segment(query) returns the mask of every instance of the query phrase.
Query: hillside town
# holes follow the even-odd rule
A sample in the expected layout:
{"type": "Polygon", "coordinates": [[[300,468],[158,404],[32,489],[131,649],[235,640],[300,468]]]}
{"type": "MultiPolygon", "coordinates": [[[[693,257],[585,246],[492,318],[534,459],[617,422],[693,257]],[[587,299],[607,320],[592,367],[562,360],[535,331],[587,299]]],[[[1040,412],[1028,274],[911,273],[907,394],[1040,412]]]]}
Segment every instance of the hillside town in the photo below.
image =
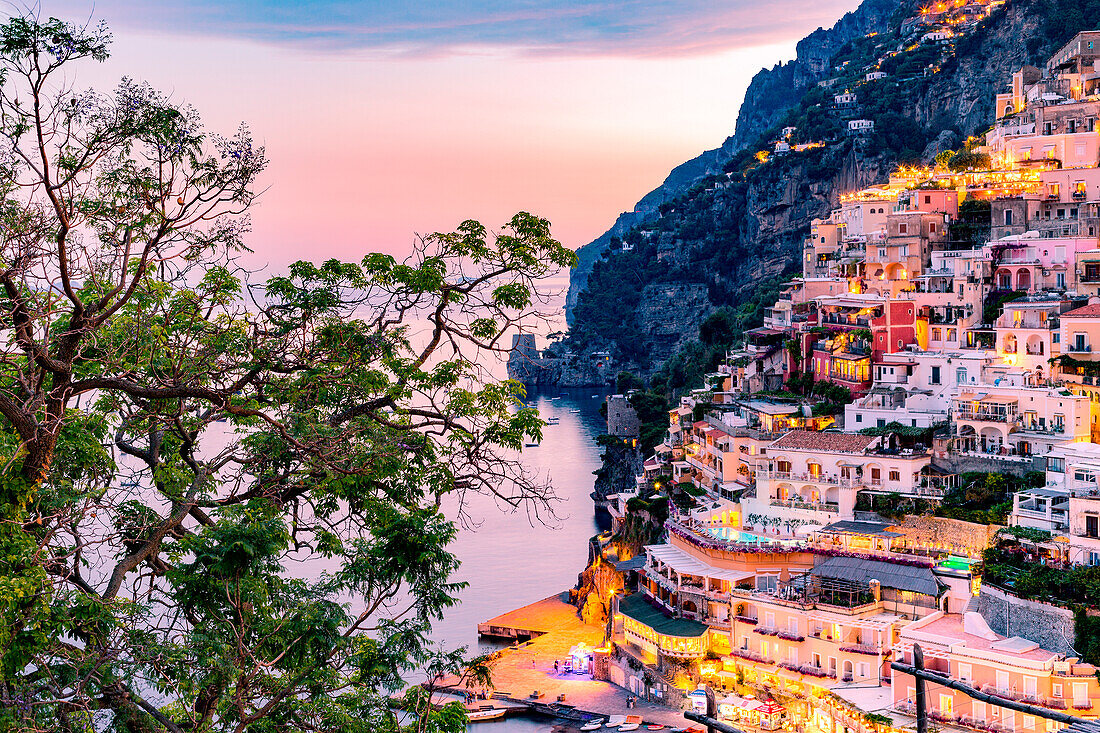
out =
{"type": "MultiPolygon", "coordinates": [[[[979,700],[947,685],[929,684],[928,708],[938,730],[1038,733],[1063,726],[997,705],[997,700],[1023,701],[1042,709],[1100,718],[1099,629],[1082,609],[1089,569],[1100,565],[1100,31],[1081,32],[1039,67],[1011,72],[1011,87],[995,98],[996,121],[984,136],[928,165],[898,168],[887,183],[846,193],[828,217],[815,220],[805,242],[802,269],[718,369],[670,411],[668,430],[632,486],[608,498],[613,528],[599,537],[597,563],[615,567],[622,586],[609,587],[612,643],[597,662],[607,679],[646,699],[705,707],[704,685],[718,691],[718,717],[744,728],[818,733],[882,733],[915,729],[915,677],[892,669],[891,662],[912,663],[914,643],[922,647],[925,667],[993,697],[979,700]],[[659,538],[631,551],[640,515],[664,522],[659,538]],[[966,493],[971,509],[949,512],[966,493]]],[[[608,398],[608,434],[632,442],[639,435],[629,393],[608,398]]],[[[989,9],[976,4],[925,9],[915,28],[973,22],[989,9]]],[[[856,104],[855,93],[838,93],[836,105],[856,104]]],[[[785,150],[792,128],[770,154],[785,150]]]]}

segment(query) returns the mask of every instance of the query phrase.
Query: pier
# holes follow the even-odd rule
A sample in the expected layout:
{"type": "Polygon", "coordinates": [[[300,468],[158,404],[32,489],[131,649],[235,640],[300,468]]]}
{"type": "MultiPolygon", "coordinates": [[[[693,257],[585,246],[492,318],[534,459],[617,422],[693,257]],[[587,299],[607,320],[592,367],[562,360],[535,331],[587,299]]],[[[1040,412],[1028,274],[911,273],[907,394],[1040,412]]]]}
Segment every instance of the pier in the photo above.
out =
{"type": "Polygon", "coordinates": [[[508,612],[478,624],[478,635],[497,639],[509,639],[521,642],[529,641],[549,633],[574,633],[586,628],[576,616],[576,609],[565,600],[567,593],[561,593],[508,612]]]}
{"type": "MultiPolygon", "coordinates": [[[[567,595],[563,592],[493,618],[478,625],[479,634],[495,638],[519,639],[521,634],[529,640],[505,649],[493,666],[494,699],[505,703],[510,715],[519,712],[511,709],[521,706],[528,712],[560,718],[578,724],[596,717],[604,718],[616,715],[638,715],[648,723],[680,728],[687,727],[682,712],[638,698],[634,707],[627,707],[628,691],[605,681],[595,680],[587,674],[555,673],[554,664],[568,658],[573,647],[581,642],[597,649],[605,642],[605,627],[587,625],[578,618],[575,607],[566,601],[567,595]]],[[[440,686],[456,692],[457,679],[443,678],[440,686]]]]}

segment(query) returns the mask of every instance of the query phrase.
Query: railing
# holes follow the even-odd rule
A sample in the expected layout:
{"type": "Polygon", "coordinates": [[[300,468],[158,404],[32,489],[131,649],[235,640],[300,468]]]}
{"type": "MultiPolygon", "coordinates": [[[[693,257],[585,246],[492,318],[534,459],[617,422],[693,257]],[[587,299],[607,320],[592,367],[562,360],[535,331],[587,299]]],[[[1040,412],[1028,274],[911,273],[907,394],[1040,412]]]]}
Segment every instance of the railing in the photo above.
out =
{"type": "Polygon", "coordinates": [[[805,482],[847,487],[857,487],[862,485],[862,479],[840,477],[835,475],[816,475],[808,473],[784,472],[762,469],[757,471],[757,477],[758,481],[762,479],[805,482]]]}
{"type": "Polygon", "coordinates": [[[677,590],[676,583],[657,572],[647,569],[646,576],[657,583],[659,585],[667,590],[674,592],[677,590]]]}
{"type": "Polygon", "coordinates": [[[839,507],[838,503],[829,502],[819,503],[805,502],[798,500],[772,500],[771,506],[810,510],[813,511],[820,511],[832,513],[839,513],[839,507]]]}
{"type": "Polygon", "coordinates": [[[1019,692],[1017,690],[1001,688],[994,685],[987,684],[980,687],[981,691],[987,694],[994,695],[1006,699],[1030,703],[1043,706],[1049,706],[1049,699],[1035,693],[1019,692]]]}
{"type": "Polygon", "coordinates": [[[882,649],[876,645],[868,644],[845,644],[840,647],[840,651],[876,656],[882,654],[882,649]]]}
{"type": "Polygon", "coordinates": [[[1008,413],[976,412],[969,410],[961,410],[956,408],[954,415],[955,420],[961,420],[991,422],[1015,422],[1017,418],[1017,412],[1008,413]]]}
{"type": "Polygon", "coordinates": [[[813,665],[803,665],[797,669],[800,673],[821,678],[836,678],[836,674],[835,670],[830,670],[828,671],[819,666],[813,665]]]}
{"type": "Polygon", "coordinates": [[[1082,345],[1072,344],[1073,343],[1067,345],[1067,352],[1074,353],[1091,353],[1091,345],[1089,344],[1082,345]]]}
{"type": "Polygon", "coordinates": [[[770,659],[761,654],[748,649],[737,648],[732,650],[732,656],[763,664],[774,664],[774,662],[770,659]]]}
{"type": "Polygon", "coordinates": [[[1063,434],[1066,426],[1062,423],[1057,423],[1048,426],[1044,424],[1034,423],[1025,423],[1021,422],[1017,424],[1017,428],[1022,431],[1042,434],[1053,435],[1063,434]]]}
{"type": "Polygon", "coordinates": [[[844,316],[838,316],[830,314],[820,314],[820,322],[829,324],[842,325],[856,327],[868,327],[870,324],[870,319],[866,317],[855,317],[851,318],[844,316]]]}

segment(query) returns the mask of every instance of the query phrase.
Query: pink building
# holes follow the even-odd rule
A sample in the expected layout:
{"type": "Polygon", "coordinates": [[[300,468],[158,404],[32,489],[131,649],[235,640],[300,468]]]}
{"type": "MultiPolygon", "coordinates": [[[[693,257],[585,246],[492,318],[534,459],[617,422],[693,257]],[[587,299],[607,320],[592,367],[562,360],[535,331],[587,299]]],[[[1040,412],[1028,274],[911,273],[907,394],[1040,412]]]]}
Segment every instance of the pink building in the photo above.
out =
{"type": "Polygon", "coordinates": [[[985,245],[985,250],[991,261],[995,289],[1025,291],[1032,293],[1047,289],[1066,289],[1073,283],[1077,254],[1096,249],[1097,242],[1096,238],[1078,237],[1063,237],[1039,238],[1037,231],[1022,235],[1007,237],[985,245]]]}
{"type": "MultiPolygon", "coordinates": [[[[894,653],[894,658],[912,664],[914,642],[921,646],[927,668],[991,694],[1093,718],[1100,707],[1100,687],[1093,667],[1042,649],[1034,642],[1018,637],[1007,638],[993,632],[978,613],[952,614],[937,612],[902,627],[894,653]]],[[[929,707],[934,720],[1007,733],[1045,733],[1048,729],[1046,720],[1019,713],[973,699],[961,692],[928,682],[927,690],[929,707]]],[[[891,680],[895,710],[912,714],[915,697],[915,679],[911,676],[895,671],[891,680]]]]}

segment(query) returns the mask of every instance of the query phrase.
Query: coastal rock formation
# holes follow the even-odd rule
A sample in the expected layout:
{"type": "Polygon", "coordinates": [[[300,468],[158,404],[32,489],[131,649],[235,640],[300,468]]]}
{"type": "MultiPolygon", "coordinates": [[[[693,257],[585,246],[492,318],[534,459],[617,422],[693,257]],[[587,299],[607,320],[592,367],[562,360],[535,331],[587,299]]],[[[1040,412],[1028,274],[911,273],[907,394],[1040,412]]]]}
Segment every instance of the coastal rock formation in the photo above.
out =
{"type": "Polygon", "coordinates": [[[601,387],[607,385],[613,376],[609,359],[599,354],[578,355],[568,352],[556,354],[538,350],[534,334],[518,334],[513,337],[513,342],[507,363],[508,378],[524,383],[528,387],[558,386],[563,387],[601,387]]]}
{"type": "Polygon", "coordinates": [[[906,0],[864,0],[857,9],[846,14],[830,29],[818,29],[797,43],[795,59],[758,72],[751,81],[738,114],[734,133],[719,146],[681,164],[672,170],[662,184],[642,198],[631,211],[621,214],[609,230],[588,245],[578,250],[578,263],[571,276],[566,306],[567,319],[571,322],[573,309],[594,264],[608,247],[612,237],[621,237],[633,227],[654,217],[662,204],[682,194],[708,174],[720,172],[733,155],[751,144],[774,123],[777,117],[797,103],[806,89],[829,76],[829,60],[843,45],[852,39],[883,30],[900,7],[907,5],[906,0]]]}

